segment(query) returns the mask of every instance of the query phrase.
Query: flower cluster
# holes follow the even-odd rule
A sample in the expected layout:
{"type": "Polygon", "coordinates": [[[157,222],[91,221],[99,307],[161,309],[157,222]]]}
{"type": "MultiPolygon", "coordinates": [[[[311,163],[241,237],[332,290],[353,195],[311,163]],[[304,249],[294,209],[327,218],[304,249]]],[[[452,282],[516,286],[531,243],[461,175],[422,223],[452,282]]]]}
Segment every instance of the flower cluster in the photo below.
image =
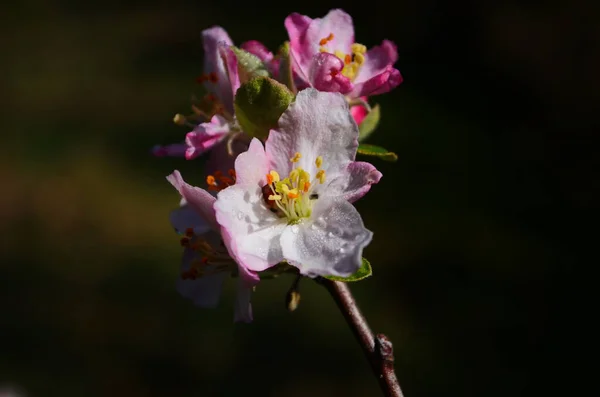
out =
{"type": "Polygon", "coordinates": [[[355,160],[357,153],[392,160],[395,155],[377,146],[360,143],[372,133],[379,121],[379,108],[369,106],[369,97],[387,92],[402,82],[400,72],[393,66],[397,59],[396,46],[387,40],[370,49],[355,41],[352,19],[345,11],[335,9],[324,17],[314,19],[295,13],[289,15],[284,22],[289,38],[275,55],[258,41],[247,41],[237,48],[222,27],[214,27],[203,31],[204,55],[204,72],[198,79],[208,93],[200,99],[193,99],[191,115],[175,115],[175,123],[191,128],[182,143],[154,147],[156,156],[182,156],[189,160],[208,153],[206,188],[190,186],[176,170],[166,178],[181,194],[181,206],[170,214],[171,224],[180,235],[183,255],[177,286],[180,293],[202,307],[214,307],[218,303],[222,282],[231,275],[239,280],[235,309],[235,321],[251,322],[252,318],[250,296],[258,282],[268,274],[291,270],[303,276],[350,280],[357,279],[357,274],[370,274],[370,265],[362,256],[363,249],[370,243],[373,233],[365,228],[360,215],[352,203],[366,194],[372,185],[378,183],[382,175],[372,164],[355,160]]]}

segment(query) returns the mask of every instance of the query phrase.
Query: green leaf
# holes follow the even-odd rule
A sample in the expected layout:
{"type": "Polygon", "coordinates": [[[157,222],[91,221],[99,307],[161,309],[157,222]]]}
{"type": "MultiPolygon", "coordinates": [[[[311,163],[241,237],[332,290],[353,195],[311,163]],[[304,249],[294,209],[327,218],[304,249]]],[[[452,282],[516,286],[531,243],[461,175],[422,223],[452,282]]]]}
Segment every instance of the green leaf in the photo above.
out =
{"type": "Polygon", "coordinates": [[[241,128],[248,134],[255,137],[263,139],[267,137],[270,129],[275,128],[281,115],[293,100],[294,96],[286,86],[268,77],[257,77],[241,85],[236,94],[234,104],[236,115],[241,128]]]}
{"type": "Polygon", "coordinates": [[[289,42],[285,42],[279,49],[279,53],[280,61],[278,73],[279,75],[279,81],[286,85],[291,92],[296,93],[297,91],[294,83],[292,69],[292,65],[291,61],[289,48],[290,46],[289,42]]]}
{"type": "Polygon", "coordinates": [[[371,110],[359,125],[359,136],[358,140],[361,142],[367,139],[377,127],[380,119],[380,108],[378,104],[377,104],[371,108],[371,110]]]}
{"type": "Polygon", "coordinates": [[[324,278],[335,281],[349,282],[353,282],[360,281],[372,275],[372,268],[369,261],[363,257],[361,267],[355,273],[348,277],[325,276],[324,278]]]}
{"type": "Polygon", "coordinates": [[[366,144],[359,144],[357,151],[358,155],[359,154],[378,157],[384,160],[393,162],[397,161],[398,157],[396,154],[376,145],[366,144]]]}
{"type": "Polygon", "coordinates": [[[263,62],[256,56],[246,51],[231,45],[231,49],[237,57],[238,72],[240,81],[242,84],[258,76],[268,77],[269,73],[263,62]]]}

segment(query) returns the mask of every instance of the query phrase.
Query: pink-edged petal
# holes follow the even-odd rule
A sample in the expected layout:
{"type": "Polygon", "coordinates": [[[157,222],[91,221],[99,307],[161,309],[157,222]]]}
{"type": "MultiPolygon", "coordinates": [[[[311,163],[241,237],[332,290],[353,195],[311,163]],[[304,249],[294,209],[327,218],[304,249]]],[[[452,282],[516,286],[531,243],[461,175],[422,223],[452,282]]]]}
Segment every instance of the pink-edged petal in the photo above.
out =
{"type": "Polygon", "coordinates": [[[255,40],[251,40],[243,43],[240,47],[244,50],[258,57],[262,62],[266,63],[270,62],[273,58],[273,52],[269,51],[267,47],[260,42],[255,40]]]}
{"type": "Polygon", "coordinates": [[[183,179],[179,171],[175,170],[171,175],[167,176],[167,180],[175,187],[188,204],[191,207],[215,230],[219,230],[219,225],[216,220],[214,207],[215,199],[210,193],[203,189],[189,185],[183,179]]]}
{"type": "MultiPolygon", "coordinates": [[[[228,273],[224,272],[220,272],[193,280],[189,279],[184,280],[180,275],[176,282],[176,289],[183,297],[193,301],[194,305],[205,308],[213,308],[217,306],[220,299],[223,281],[228,277],[228,273]]],[[[181,269],[183,271],[188,271],[193,260],[196,260],[196,254],[193,250],[186,248],[183,255],[181,269]]]]}
{"type": "Polygon", "coordinates": [[[313,88],[309,88],[299,92],[295,100],[282,115],[278,122],[278,129],[270,131],[266,144],[266,152],[271,164],[269,168],[278,171],[280,175],[286,175],[291,171],[293,164],[289,161],[298,151],[302,156],[296,165],[301,167],[314,177],[317,171],[315,160],[318,156],[322,156],[323,160],[322,166],[329,178],[344,172],[347,166],[355,157],[358,144],[358,128],[352,117],[346,100],[342,94],[321,92],[313,88]]]}
{"type": "Polygon", "coordinates": [[[382,176],[382,175],[372,164],[365,162],[353,162],[348,165],[347,172],[342,175],[347,176],[341,185],[342,189],[338,193],[334,191],[329,191],[335,196],[342,197],[346,200],[352,203],[365,195],[370,189],[372,185],[378,183],[382,176]]]}
{"type": "Polygon", "coordinates": [[[250,302],[251,300],[252,288],[245,285],[242,280],[238,281],[236,298],[235,303],[234,322],[240,322],[249,323],[253,321],[252,307],[250,302]]]}
{"type": "Polygon", "coordinates": [[[215,73],[217,79],[215,83],[207,79],[204,84],[208,91],[213,92],[223,104],[227,110],[233,109],[233,98],[232,85],[230,81],[226,65],[219,50],[219,43],[223,43],[222,45],[228,46],[233,45],[232,40],[224,29],[218,26],[202,31],[204,54],[204,74],[215,73]]]}
{"type": "Polygon", "coordinates": [[[363,248],[370,243],[373,233],[365,228],[359,213],[350,203],[342,199],[320,198],[315,201],[311,218],[300,224],[288,226],[281,236],[281,243],[285,260],[290,264],[297,267],[301,273],[310,277],[321,276],[333,276],[346,277],[356,272],[361,265],[363,248]]]}
{"type": "Polygon", "coordinates": [[[201,234],[209,232],[211,230],[211,226],[205,221],[195,209],[185,203],[181,207],[170,212],[169,217],[170,223],[177,233],[185,233],[187,229],[193,229],[195,234],[201,234]]]}
{"type": "Polygon", "coordinates": [[[329,36],[329,34],[333,34],[333,39],[324,46],[329,52],[341,51],[346,54],[350,52],[351,46],[354,42],[354,30],[352,17],[341,9],[332,9],[326,16],[321,19],[315,19],[308,27],[306,34],[310,41],[315,43],[317,52],[320,46],[319,43],[321,39],[329,36]]]}
{"type": "Polygon", "coordinates": [[[194,159],[195,158],[206,152],[219,142],[221,141],[221,137],[208,136],[200,137],[192,132],[186,135],[186,139],[187,149],[184,157],[188,160],[194,159]]]}
{"type": "Polygon", "coordinates": [[[159,145],[155,145],[152,150],[152,154],[157,157],[167,157],[165,156],[174,157],[184,157],[186,152],[187,146],[186,144],[171,144],[166,146],[159,145]]]}
{"type": "Polygon", "coordinates": [[[402,83],[403,79],[399,71],[389,64],[382,73],[366,81],[354,85],[354,89],[347,95],[352,98],[356,97],[376,95],[386,93],[402,83]]]}
{"type": "Polygon", "coordinates": [[[283,259],[279,242],[279,237],[286,224],[286,220],[279,217],[269,210],[265,204],[260,186],[241,185],[237,184],[219,192],[217,200],[214,205],[217,220],[222,228],[225,243],[231,256],[235,258],[240,266],[253,271],[262,271],[282,261],[283,259]]]}
{"type": "Polygon", "coordinates": [[[284,22],[290,41],[290,46],[291,56],[293,63],[293,67],[301,81],[308,83],[308,70],[313,56],[316,52],[307,40],[305,34],[308,27],[313,20],[307,16],[296,13],[292,13],[286,18],[284,22]]]}
{"type": "MultiPolygon", "coordinates": [[[[350,107],[350,110],[353,117],[356,123],[360,126],[361,123],[365,118],[368,114],[368,110],[367,109],[364,105],[360,104],[359,105],[355,105],[350,107]]],[[[367,97],[360,98],[366,102],[367,101],[367,97]]]]}
{"type": "Polygon", "coordinates": [[[247,151],[238,156],[235,162],[236,180],[236,184],[241,185],[253,185],[261,187],[266,184],[266,174],[271,170],[267,167],[269,165],[263,144],[259,139],[253,138],[247,151]]]}
{"type": "Polygon", "coordinates": [[[237,64],[237,58],[235,54],[229,45],[222,42],[218,44],[218,50],[220,57],[221,57],[226,69],[228,80],[228,87],[231,92],[231,97],[232,99],[231,104],[227,102],[223,102],[225,108],[229,113],[233,115],[234,111],[233,103],[233,99],[237,91],[240,86],[240,82],[237,64]]]}
{"type": "Polygon", "coordinates": [[[259,275],[255,272],[248,269],[240,264],[241,262],[238,256],[237,250],[235,244],[233,244],[231,235],[225,228],[221,228],[221,234],[225,247],[227,248],[230,255],[238,265],[238,271],[241,282],[247,287],[251,287],[259,283],[260,279],[259,275]]]}
{"type": "Polygon", "coordinates": [[[206,152],[223,139],[230,131],[230,124],[225,118],[219,115],[216,115],[211,118],[210,122],[200,124],[191,132],[186,135],[186,142],[187,148],[185,154],[186,159],[190,160],[206,152]]]}
{"type": "Polygon", "coordinates": [[[349,92],[353,89],[353,85],[349,78],[343,75],[341,72],[344,66],[344,62],[336,56],[329,53],[317,53],[314,57],[309,69],[309,80],[313,87],[320,91],[333,92],[338,92],[345,94],[349,92]]]}
{"type": "Polygon", "coordinates": [[[380,46],[375,46],[368,50],[364,57],[365,59],[355,80],[357,84],[368,80],[384,72],[388,66],[395,64],[398,59],[397,47],[392,41],[384,40],[380,46]]]}
{"type": "Polygon", "coordinates": [[[320,53],[321,40],[325,38],[332,38],[323,47],[330,53],[340,50],[344,53],[349,53],[351,45],[354,40],[354,30],[351,16],[340,9],[333,9],[324,17],[311,20],[310,18],[296,13],[292,14],[286,18],[285,24],[290,40],[290,48],[294,66],[300,78],[305,81],[309,79],[311,65],[313,61],[313,56],[320,53]]]}

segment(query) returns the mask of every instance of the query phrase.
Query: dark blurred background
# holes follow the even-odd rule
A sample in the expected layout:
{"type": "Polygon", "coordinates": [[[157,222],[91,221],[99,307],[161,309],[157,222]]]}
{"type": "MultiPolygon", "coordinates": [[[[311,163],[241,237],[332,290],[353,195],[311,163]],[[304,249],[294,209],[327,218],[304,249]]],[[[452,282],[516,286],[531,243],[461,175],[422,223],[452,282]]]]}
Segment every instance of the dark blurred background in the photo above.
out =
{"type": "Polygon", "coordinates": [[[0,105],[2,109],[0,224],[0,384],[21,388],[28,396],[379,396],[379,389],[359,348],[326,291],[308,280],[301,282],[302,301],[298,311],[289,314],[282,303],[292,277],[261,283],[253,297],[255,323],[232,325],[234,283],[228,283],[218,310],[199,310],[175,292],[181,246],[166,217],[180,198],[163,177],[178,168],[189,181],[201,182],[202,161],[151,158],[149,151],[154,144],[180,141],[187,131],[172,124],[173,114],[188,111],[190,94],[198,91],[194,81],[202,70],[201,30],[217,24],[226,28],[236,43],[256,38],[274,50],[287,38],[282,20],[293,10],[317,18],[338,6],[353,14],[357,40],[371,47],[386,38],[397,42],[400,58],[397,64],[406,81],[393,92],[370,100],[381,105],[383,120],[370,141],[399,153],[397,164],[373,161],[385,176],[357,206],[376,237],[365,253],[374,266],[374,277],[351,286],[374,330],[387,333],[395,345],[397,373],[406,396],[532,396],[572,391],[579,320],[573,309],[579,298],[577,264],[597,242],[584,226],[598,197],[595,149],[591,144],[600,98],[598,13],[582,2],[405,0],[392,3],[281,2],[277,4],[150,0],[123,2],[29,1],[3,5],[0,40],[3,50],[0,105]]]}

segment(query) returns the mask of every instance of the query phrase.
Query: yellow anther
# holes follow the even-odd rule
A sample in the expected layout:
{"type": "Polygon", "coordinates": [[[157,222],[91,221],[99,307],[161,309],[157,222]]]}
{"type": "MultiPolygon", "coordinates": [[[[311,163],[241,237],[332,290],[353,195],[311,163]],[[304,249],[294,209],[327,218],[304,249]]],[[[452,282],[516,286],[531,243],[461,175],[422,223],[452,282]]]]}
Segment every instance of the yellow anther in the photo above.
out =
{"type": "Polygon", "coordinates": [[[269,174],[270,178],[271,179],[269,183],[275,182],[279,182],[280,181],[280,177],[278,173],[276,171],[272,170],[269,174]]]}
{"type": "Polygon", "coordinates": [[[355,53],[354,56],[354,60],[358,65],[362,65],[364,63],[365,59],[363,54],[359,53],[355,53]]]}
{"type": "Polygon", "coordinates": [[[344,58],[344,63],[346,64],[350,64],[352,61],[352,56],[350,54],[346,54],[344,58]]]}
{"type": "Polygon", "coordinates": [[[322,185],[324,183],[326,179],[325,170],[321,170],[317,172],[316,177],[322,185]]]}
{"type": "Polygon", "coordinates": [[[315,161],[315,166],[316,164],[317,168],[321,168],[323,161],[323,160],[322,156],[318,156],[315,161]]]}
{"type": "Polygon", "coordinates": [[[302,157],[300,153],[298,152],[296,152],[293,158],[290,159],[290,161],[294,163],[298,162],[301,157],[302,157]]]}
{"type": "Polygon", "coordinates": [[[292,183],[297,180],[300,174],[299,170],[297,169],[295,169],[291,171],[289,177],[292,183]]]}
{"type": "Polygon", "coordinates": [[[310,179],[310,174],[304,170],[302,169],[300,169],[300,175],[299,180],[302,181],[309,181],[310,179]]]}
{"type": "Polygon", "coordinates": [[[363,45],[358,43],[355,43],[351,45],[351,49],[352,53],[356,54],[358,53],[363,54],[367,52],[366,46],[363,45]]]}
{"type": "Polygon", "coordinates": [[[308,181],[306,181],[305,183],[304,181],[304,185],[302,190],[306,193],[306,191],[307,193],[309,189],[311,185],[312,184],[308,181]]]}
{"type": "Polygon", "coordinates": [[[291,199],[296,199],[298,197],[299,193],[298,194],[298,189],[294,188],[294,189],[288,191],[287,193],[287,197],[291,199]]]}
{"type": "Polygon", "coordinates": [[[215,186],[216,184],[215,177],[211,175],[209,175],[208,177],[207,175],[206,181],[208,185],[215,186]]]}
{"type": "Polygon", "coordinates": [[[334,53],[335,56],[342,60],[344,60],[346,54],[340,50],[336,50],[334,53]]]}
{"type": "Polygon", "coordinates": [[[287,184],[280,183],[277,187],[277,190],[286,195],[287,195],[290,190],[287,184]]]}
{"type": "Polygon", "coordinates": [[[352,80],[355,78],[358,71],[359,65],[356,63],[352,63],[347,65],[346,65],[342,71],[342,74],[352,80]]]}
{"type": "Polygon", "coordinates": [[[282,199],[282,196],[277,194],[278,195],[270,195],[269,194],[268,199],[274,201],[278,201],[282,199]]]}
{"type": "Polygon", "coordinates": [[[321,46],[319,49],[320,52],[328,52],[326,48],[321,46]]]}

